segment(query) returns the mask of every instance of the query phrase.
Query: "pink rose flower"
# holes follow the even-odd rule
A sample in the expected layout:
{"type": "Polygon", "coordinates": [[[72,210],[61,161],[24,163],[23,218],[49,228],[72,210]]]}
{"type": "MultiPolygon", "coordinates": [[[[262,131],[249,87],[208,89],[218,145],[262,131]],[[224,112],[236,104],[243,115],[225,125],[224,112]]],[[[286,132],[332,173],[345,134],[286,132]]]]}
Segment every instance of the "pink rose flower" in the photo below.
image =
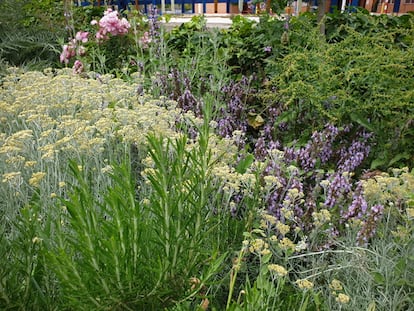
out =
{"type": "Polygon", "coordinates": [[[75,36],[75,40],[81,42],[86,43],[88,40],[89,32],[86,32],[80,31],[78,32],[77,32],[75,36]]]}

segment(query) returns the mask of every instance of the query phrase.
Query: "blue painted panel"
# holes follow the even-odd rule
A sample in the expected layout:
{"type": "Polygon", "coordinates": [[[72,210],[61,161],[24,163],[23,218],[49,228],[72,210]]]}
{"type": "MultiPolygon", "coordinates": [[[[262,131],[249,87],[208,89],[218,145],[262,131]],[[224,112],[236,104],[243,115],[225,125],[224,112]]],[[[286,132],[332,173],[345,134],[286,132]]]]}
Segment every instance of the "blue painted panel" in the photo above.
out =
{"type": "MultiPolygon", "coordinates": [[[[176,6],[181,6],[181,12],[186,14],[185,8],[185,4],[192,4],[192,13],[196,12],[195,11],[195,3],[201,3],[203,7],[203,12],[206,13],[206,5],[209,3],[215,3],[215,0],[175,0],[174,2],[176,6]]],[[[108,4],[113,6],[117,6],[120,11],[128,9],[128,3],[131,7],[135,5],[135,0],[113,0],[108,4]]],[[[152,5],[159,6],[161,5],[161,0],[138,0],[138,5],[144,6],[144,13],[148,15],[148,5],[152,5]]],[[[226,3],[226,10],[229,14],[231,4],[238,4],[238,0],[217,0],[218,3],[226,3]]],[[[105,0],[95,0],[93,3],[94,6],[97,6],[99,1],[101,6],[105,5],[105,0]]],[[[80,6],[88,6],[93,4],[88,1],[82,1],[80,6]]],[[[167,5],[171,5],[171,0],[166,0],[163,2],[167,5]]],[[[243,0],[244,3],[247,3],[251,0],[243,0]]],[[[79,1],[74,1],[75,5],[77,5],[79,1]]],[[[339,0],[332,0],[337,1],[339,0]]]]}
{"type": "Polygon", "coordinates": [[[395,0],[394,7],[393,6],[393,11],[394,13],[398,13],[400,9],[400,6],[401,0],[395,0]]]}
{"type": "Polygon", "coordinates": [[[337,7],[340,6],[339,0],[331,0],[330,6],[329,8],[329,12],[332,13],[339,8],[337,7]]]}

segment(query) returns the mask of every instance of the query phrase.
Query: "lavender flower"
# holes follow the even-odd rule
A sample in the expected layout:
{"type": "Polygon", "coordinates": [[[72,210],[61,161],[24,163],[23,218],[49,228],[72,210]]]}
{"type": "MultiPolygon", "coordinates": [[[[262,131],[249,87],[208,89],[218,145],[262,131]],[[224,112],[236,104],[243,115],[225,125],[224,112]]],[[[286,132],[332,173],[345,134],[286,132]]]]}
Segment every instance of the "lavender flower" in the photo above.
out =
{"type": "Polygon", "coordinates": [[[261,136],[256,142],[254,150],[254,154],[256,158],[260,160],[264,160],[265,159],[267,155],[267,151],[265,141],[261,136]]]}
{"type": "Polygon", "coordinates": [[[284,25],[284,30],[288,31],[290,27],[290,17],[289,14],[286,18],[284,25]]]}
{"type": "Polygon", "coordinates": [[[351,192],[351,187],[350,174],[338,172],[336,172],[331,175],[331,180],[328,186],[325,200],[324,205],[328,208],[332,208],[342,200],[347,194],[351,192]]]}
{"type": "Polygon", "coordinates": [[[270,53],[272,52],[272,47],[270,46],[266,46],[266,48],[265,46],[263,50],[265,51],[263,52],[270,53]]]}
{"type": "Polygon", "coordinates": [[[353,194],[352,202],[347,211],[341,211],[342,217],[340,222],[344,222],[352,218],[355,218],[362,219],[363,217],[366,213],[368,204],[367,203],[364,197],[362,184],[363,183],[359,182],[353,194]]]}
{"type": "Polygon", "coordinates": [[[152,5],[150,9],[150,12],[148,16],[149,24],[149,34],[151,38],[155,40],[159,38],[160,34],[159,32],[160,26],[158,20],[158,11],[157,6],[153,5],[152,5]]]}
{"type": "Polygon", "coordinates": [[[318,160],[322,164],[327,163],[331,158],[333,154],[333,144],[339,133],[338,129],[334,125],[327,124],[322,132],[315,131],[312,135],[311,140],[303,147],[299,149],[296,149],[292,147],[288,148],[285,148],[285,158],[291,162],[297,162],[300,166],[305,172],[310,172],[315,168],[318,160]]]}
{"type": "Polygon", "coordinates": [[[367,245],[370,239],[374,236],[376,232],[376,228],[383,215],[384,207],[383,205],[378,204],[373,206],[372,206],[368,214],[366,220],[362,221],[362,226],[357,235],[357,240],[359,245],[367,245]]]}
{"type": "Polygon", "coordinates": [[[196,98],[191,92],[189,88],[186,88],[181,96],[179,96],[177,100],[178,102],[178,107],[182,109],[186,112],[189,111],[193,111],[196,116],[198,117],[202,117],[202,106],[200,101],[196,99],[196,98]]]}
{"type": "Polygon", "coordinates": [[[222,101],[227,102],[226,107],[224,107],[219,110],[222,117],[217,120],[218,124],[217,130],[219,135],[223,137],[232,137],[232,133],[236,131],[241,131],[245,133],[247,130],[247,125],[246,114],[247,114],[245,102],[247,96],[252,90],[250,86],[250,81],[247,77],[243,77],[240,81],[236,83],[232,81],[226,86],[222,87],[222,94],[224,94],[222,101]]]}

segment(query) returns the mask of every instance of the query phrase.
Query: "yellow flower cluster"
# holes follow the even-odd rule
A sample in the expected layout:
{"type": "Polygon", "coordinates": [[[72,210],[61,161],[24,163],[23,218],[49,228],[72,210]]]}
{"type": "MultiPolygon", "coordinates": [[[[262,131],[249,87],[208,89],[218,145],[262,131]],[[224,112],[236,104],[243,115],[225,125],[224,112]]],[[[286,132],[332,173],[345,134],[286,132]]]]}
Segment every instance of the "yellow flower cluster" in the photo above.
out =
{"type": "Polygon", "coordinates": [[[330,212],[326,209],[322,209],[318,212],[313,212],[312,214],[313,222],[316,227],[319,227],[327,223],[331,220],[331,216],[330,212]]]}
{"type": "Polygon", "coordinates": [[[329,285],[330,290],[331,289],[333,297],[334,295],[335,297],[335,301],[341,304],[345,304],[349,303],[350,299],[350,297],[342,292],[340,291],[343,291],[343,287],[341,282],[339,280],[335,279],[333,279],[329,285]],[[342,293],[337,293],[340,292],[342,293]]]}
{"type": "Polygon", "coordinates": [[[279,241],[279,246],[282,250],[289,251],[289,250],[291,251],[295,250],[295,245],[289,238],[285,237],[279,241]]]}
{"type": "Polygon", "coordinates": [[[265,190],[268,192],[273,191],[283,186],[277,177],[272,175],[268,175],[263,178],[265,185],[265,190]]]}
{"type": "Polygon", "coordinates": [[[24,153],[35,144],[40,152],[43,160],[54,160],[61,151],[91,155],[102,152],[108,138],[120,138],[124,141],[136,143],[141,143],[145,141],[145,135],[152,131],[160,133],[171,137],[177,134],[173,129],[179,110],[174,107],[167,109],[161,105],[160,101],[145,97],[145,103],[140,103],[137,99],[135,87],[121,80],[108,76],[103,76],[99,79],[83,79],[76,75],[68,74],[63,69],[55,77],[38,72],[29,72],[15,76],[9,76],[5,78],[0,98],[1,107],[9,107],[0,113],[1,117],[7,120],[19,119],[28,129],[21,130],[17,128],[14,133],[2,133],[4,143],[0,145],[0,154],[24,153]]]}
{"type": "Polygon", "coordinates": [[[263,212],[262,215],[262,220],[263,220],[267,223],[271,225],[275,225],[277,222],[277,218],[275,216],[271,215],[266,212],[263,212]]]}
{"type": "Polygon", "coordinates": [[[274,228],[283,236],[284,236],[290,232],[290,226],[280,221],[278,221],[276,217],[267,213],[268,212],[263,212],[261,216],[262,218],[260,221],[260,227],[263,229],[268,229],[273,230],[274,228]]]}
{"type": "Polygon", "coordinates": [[[2,182],[4,183],[8,183],[15,184],[20,183],[21,177],[21,172],[11,172],[3,174],[3,177],[2,182]]]}
{"type": "Polygon", "coordinates": [[[278,221],[276,225],[276,228],[282,236],[285,236],[288,232],[289,234],[290,229],[290,226],[283,223],[279,221],[278,221]]]}
{"type": "Polygon", "coordinates": [[[407,208],[406,211],[408,219],[414,219],[414,208],[407,208]]]}
{"type": "Polygon", "coordinates": [[[211,174],[220,181],[223,185],[223,191],[230,196],[235,193],[241,192],[245,195],[249,195],[251,190],[253,186],[256,181],[256,176],[253,174],[247,172],[243,174],[236,172],[234,168],[229,165],[231,164],[223,163],[221,160],[217,165],[211,168],[211,174]]]}
{"type": "Polygon", "coordinates": [[[339,293],[335,300],[338,302],[342,304],[346,304],[349,303],[350,299],[351,298],[347,295],[342,293],[339,293]]]}
{"type": "Polygon", "coordinates": [[[223,181],[225,185],[223,188],[224,191],[229,193],[230,194],[241,191],[240,190],[241,184],[240,178],[239,178],[241,174],[237,173],[234,169],[228,165],[225,164],[221,164],[223,165],[213,167],[211,171],[212,175],[219,179],[222,183],[223,181]]]}
{"type": "Polygon", "coordinates": [[[283,207],[286,209],[290,209],[293,205],[297,203],[301,204],[304,203],[304,193],[300,191],[296,188],[292,188],[287,191],[286,198],[283,202],[283,207]]]}
{"type": "Polygon", "coordinates": [[[306,279],[297,279],[295,283],[299,288],[305,290],[309,290],[313,288],[314,286],[314,284],[310,281],[306,279]]]}
{"type": "Polygon", "coordinates": [[[21,152],[26,144],[29,144],[33,137],[33,133],[32,130],[21,130],[12,134],[8,137],[4,139],[4,142],[0,148],[0,154],[13,154],[21,152]]]}
{"type": "Polygon", "coordinates": [[[283,207],[281,210],[281,212],[284,218],[288,220],[294,220],[294,212],[289,208],[291,207],[285,208],[287,207],[283,207]]]}
{"type": "MultiPolygon", "coordinates": [[[[135,86],[110,75],[105,75],[98,78],[83,78],[65,69],[56,71],[48,70],[41,72],[23,72],[17,69],[9,69],[10,74],[4,77],[0,91],[0,116],[2,123],[9,125],[0,127],[0,163],[8,163],[8,167],[2,167],[2,182],[6,183],[21,184],[28,175],[28,184],[37,187],[44,176],[41,171],[46,165],[65,164],[68,158],[82,159],[89,158],[93,161],[105,152],[106,148],[120,142],[134,143],[138,146],[146,142],[146,134],[153,132],[172,138],[179,136],[175,129],[175,124],[180,112],[175,102],[164,99],[155,100],[148,95],[137,96],[135,86]]],[[[224,152],[231,150],[217,138],[215,144],[223,150],[215,152],[225,154],[229,159],[234,155],[224,152]]],[[[101,173],[109,172],[111,167],[103,166],[101,173]]],[[[54,185],[59,181],[51,181],[54,185]]]]}
{"type": "Polygon", "coordinates": [[[40,183],[40,182],[44,177],[47,174],[43,172],[35,172],[37,173],[33,173],[31,178],[29,180],[29,184],[34,187],[38,187],[40,183]]]}
{"type": "Polygon", "coordinates": [[[339,291],[343,290],[343,287],[340,281],[336,279],[333,279],[329,285],[329,288],[334,291],[339,291]]]}
{"type": "Polygon", "coordinates": [[[268,267],[269,271],[274,272],[275,272],[277,276],[282,277],[286,276],[288,273],[288,271],[282,266],[275,264],[269,264],[268,267]]]}
{"type": "Polygon", "coordinates": [[[258,238],[251,241],[250,242],[249,250],[251,253],[255,253],[263,255],[266,255],[270,253],[269,246],[270,245],[263,240],[263,239],[258,238]]]}
{"type": "Polygon", "coordinates": [[[393,176],[384,172],[378,175],[376,175],[363,181],[363,185],[364,195],[368,202],[372,204],[384,204],[392,202],[393,203],[406,203],[412,197],[412,190],[414,187],[414,174],[406,167],[401,169],[393,169],[392,172],[393,176]]]}

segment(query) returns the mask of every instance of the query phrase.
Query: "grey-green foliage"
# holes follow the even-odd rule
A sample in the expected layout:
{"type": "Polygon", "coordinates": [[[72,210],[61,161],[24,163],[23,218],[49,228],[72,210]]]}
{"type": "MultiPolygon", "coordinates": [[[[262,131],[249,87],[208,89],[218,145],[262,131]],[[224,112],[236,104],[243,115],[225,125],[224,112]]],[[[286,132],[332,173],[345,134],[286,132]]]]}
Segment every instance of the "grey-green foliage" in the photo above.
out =
{"type": "Polygon", "coordinates": [[[213,163],[208,144],[208,127],[206,122],[198,144],[188,150],[189,143],[185,137],[170,139],[154,136],[148,138],[150,157],[155,165],[143,173],[146,181],[138,182],[128,159],[124,164],[114,166],[109,184],[97,187],[93,172],[73,161],[69,165],[75,180],[67,189],[66,195],[53,206],[44,206],[37,196],[23,209],[13,228],[15,235],[7,234],[6,247],[0,251],[4,264],[1,271],[2,280],[0,307],[21,309],[106,310],[159,310],[174,305],[178,300],[191,302],[223,268],[223,263],[232,247],[233,240],[239,241],[244,222],[233,219],[221,200],[219,185],[213,181],[210,168],[213,163]],[[199,279],[198,286],[191,288],[189,281],[193,277],[199,279]]]}
{"type": "MultiPolygon", "coordinates": [[[[344,269],[340,269],[324,275],[328,284],[332,279],[339,279],[343,284],[345,293],[350,296],[350,302],[342,306],[341,310],[396,310],[414,310],[414,271],[413,267],[414,261],[414,245],[412,225],[413,220],[408,220],[404,215],[393,208],[389,208],[388,212],[378,230],[378,237],[372,240],[367,248],[351,246],[347,248],[348,252],[337,253],[329,259],[339,267],[348,267],[344,269]]],[[[331,310],[339,309],[339,304],[335,301],[336,297],[326,286],[325,296],[331,310]]],[[[315,266],[321,263],[315,262],[315,266]]]]}

